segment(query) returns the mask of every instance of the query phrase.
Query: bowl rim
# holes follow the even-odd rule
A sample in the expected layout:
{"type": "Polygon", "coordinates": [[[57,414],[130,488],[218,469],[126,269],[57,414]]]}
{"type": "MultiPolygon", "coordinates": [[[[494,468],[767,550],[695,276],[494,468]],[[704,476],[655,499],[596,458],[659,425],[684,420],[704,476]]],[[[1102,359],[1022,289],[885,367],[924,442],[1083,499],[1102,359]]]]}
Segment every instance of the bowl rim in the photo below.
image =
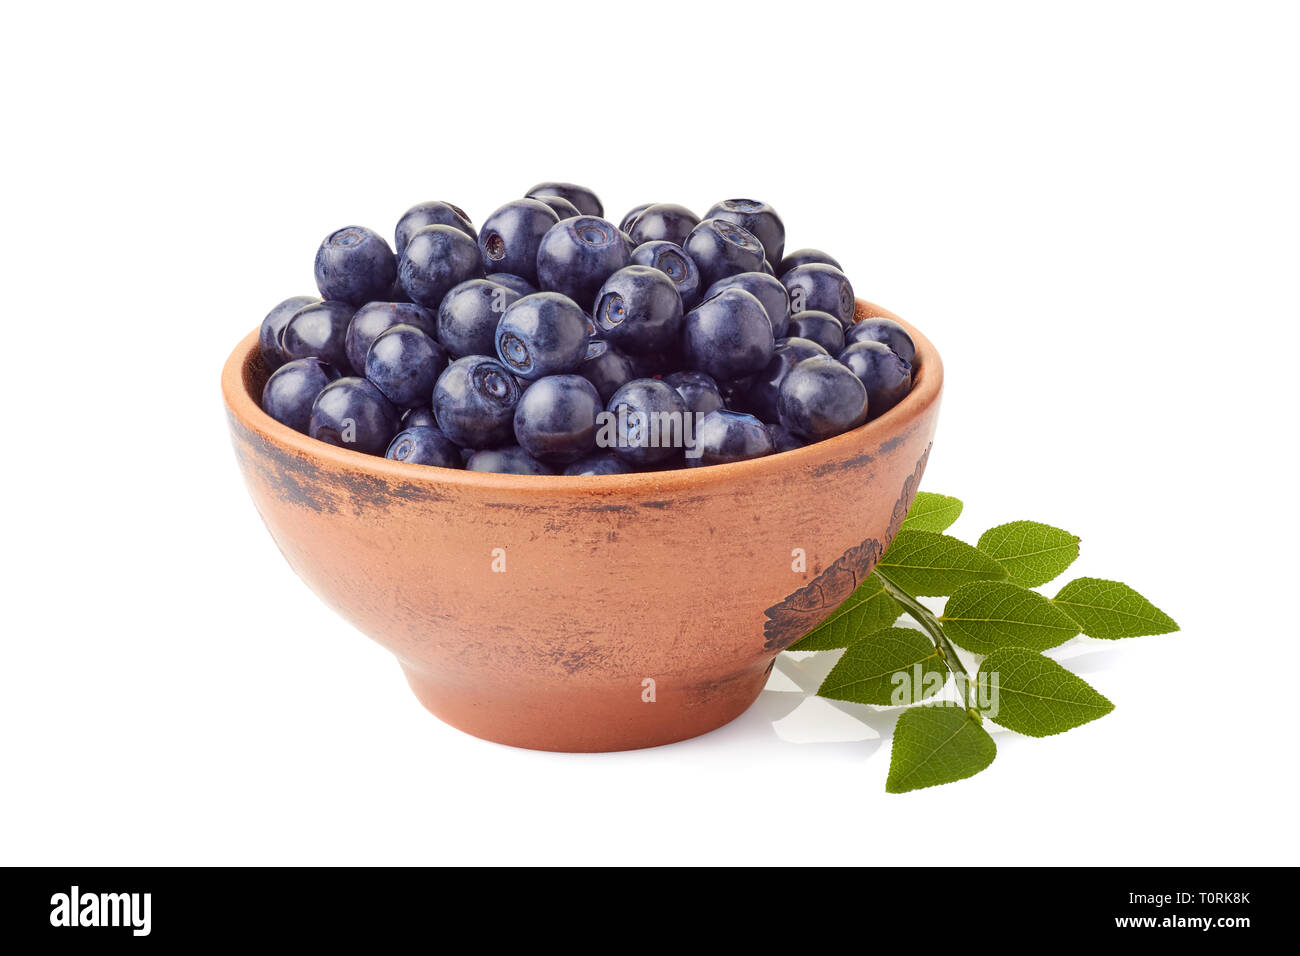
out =
{"type": "Polygon", "coordinates": [[[321,442],[280,423],[263,411],[258,400],[244,386],[244,369],[258,357],[259,329],[255,328],[232,350],[222,370],[222,390],[226,408],[233,421],[269,444],[294,455],[327,464],[337,470],[359,471],[394,482],[454,486],[504,492],[528,491],[562,495],[594,495],[658,493],[682,489],[701,490],[705,488],[850,458],[897,435],[902,435],[940,399],[944,374],[941,358],[932,343],[912,325],[888,310],[858,297],[853,321],[874,317],[890,318],[904,327],[913,338],[919,362],[911,391],[900,403],[876,419],[840,435],[796,449],[754,459],[705,467],[599,476],[540,476],[500,474],[404,463],[321,442]]]}

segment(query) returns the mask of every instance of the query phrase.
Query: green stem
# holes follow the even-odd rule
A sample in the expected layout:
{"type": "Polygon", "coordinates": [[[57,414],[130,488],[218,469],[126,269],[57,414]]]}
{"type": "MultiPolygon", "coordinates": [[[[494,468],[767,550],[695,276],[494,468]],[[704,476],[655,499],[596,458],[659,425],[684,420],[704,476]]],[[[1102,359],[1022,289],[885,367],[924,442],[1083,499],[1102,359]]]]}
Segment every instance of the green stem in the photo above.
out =
{"type": "Polygon", "coordinates": [[[943,631],[941,623],[930,610],[901,588],[878,568],[874,573],[880,578],[886,590],[923,629],[931,639],[944,662],[959,684],[966,707],[972,712],[978,712],[971,696],[972,679],[961,660],[956,649],[943,631]]]}

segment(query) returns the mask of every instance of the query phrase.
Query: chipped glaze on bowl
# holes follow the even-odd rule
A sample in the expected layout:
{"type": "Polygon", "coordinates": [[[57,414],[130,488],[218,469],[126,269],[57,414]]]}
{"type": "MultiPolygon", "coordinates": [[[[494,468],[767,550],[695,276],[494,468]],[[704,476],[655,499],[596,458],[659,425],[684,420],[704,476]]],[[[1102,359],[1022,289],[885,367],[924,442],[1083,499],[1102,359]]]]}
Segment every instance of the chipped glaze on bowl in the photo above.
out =
{"type": "MultiPolygon", "coordinates": [[[[880,418],[830,440],[766,458],[704,468],[596,477],[537,477],[485,474],[398,463],[321,443],[277,423],[257,403],[266,377],[253,332],[230,354],[221,383],[236,456],[254,504],[288,563],[318,596],[359,629],[394,653],[419,701],[436,716],[467,733],[509,745],[555,751],[612,751],[665,744],[713,730],[741,714],[759,696],[778,653],[820,622],[868,574],[899,528],[921,480],[937,421],[944,374],[939,356],[928,340],[907,325],[916,342],[919,368],[910,396],[880,418]]],[[[894,314],[858,299],[855,318],[894,314]]]]}

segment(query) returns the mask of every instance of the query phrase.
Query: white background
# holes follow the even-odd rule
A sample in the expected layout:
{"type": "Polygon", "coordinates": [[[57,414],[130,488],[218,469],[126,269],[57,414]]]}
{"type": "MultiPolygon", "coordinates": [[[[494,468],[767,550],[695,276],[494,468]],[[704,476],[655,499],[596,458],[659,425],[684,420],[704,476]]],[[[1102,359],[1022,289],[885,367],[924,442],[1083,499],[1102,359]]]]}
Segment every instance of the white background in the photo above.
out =
{"type": "Polygon", "coordinates": [[[212,8],[24,5],[9,11],[0,51],[4,98],[5,467],[3,656],[0,660],[0,862],[53,864],[510,862],[970,864],[1295,863],[1295,475],[1298,222],[1297,23],[1293,6],[1266,3],[822,4],[325,4],[212,8]],[[919,324],[942,350],[949,371],[942,422],[923,487],[967,500],[958,535],[1019,517],[1050,521],[1083,536],[1076,572],[1128,581],[1182,623],[1181,634],[1113,643],[1079,641],[1063,650],[1118,707],[1106,719],[1046,741],[999,733],[997,762],[973,780],[899,797],[884,794],[889,739],[816,700],[774,723],[793,698],[773,692],[728,728],[680,745],[622,755],[564,756],[507,749],[454,732],[420,709],[390,656],[326,610],[285,565],[246,497],[225,434],[217,377],[228,351],[283,296],[311,292],[314,247],[332,228],[360,221],[387,234],[407,205],[434,197],[462,204],[476,221],[545,178],[592,184],[615,218],[640,201],[680,201],[700,211],[721,197],[758,196],[783,212],[791,246],[818,245],[842,259],[860,293],[919,324]]]}

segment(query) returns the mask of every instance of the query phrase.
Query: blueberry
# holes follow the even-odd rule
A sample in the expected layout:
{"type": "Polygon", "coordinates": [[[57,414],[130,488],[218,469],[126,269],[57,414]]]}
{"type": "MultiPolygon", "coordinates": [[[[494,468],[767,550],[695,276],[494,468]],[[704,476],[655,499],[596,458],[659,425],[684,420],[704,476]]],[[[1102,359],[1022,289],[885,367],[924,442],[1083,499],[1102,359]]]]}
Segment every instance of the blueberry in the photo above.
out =
{"type": "Polygon", "coordinates": [[[617,348],[601,340],[591,340],[588,345],[588,355],[576,371],[595,387],[603,403],[607,402],[617,389],[627,382],[639,376],[632,360],[617,348]]]}
{"type": "Polygon", "coordinates": [[[652,241],[666,241],[681,245],[700,222],[700,217],[684,206],[671,203],[652,204],[643,210],[630,228],[626,230],[630,235],[634,245],[638,245],[652,241]]]}
{"type": "Polygon", "coordinates": [[[770,423],[766,426],[772,439],[774,453],[779,453],[805,447],[806,443],[800,439],[779,423],[770,423]]]}
{"type": "Polygon", "coordinates": [[[540,291],[535,285],[520,276],[503,272],[493,272],[486,276],[487,280],[507,287],[521,296],[533,294],[540,291]]]}
{"type": "Polygon", "coordinates": [[[612,274],[605,282],[598,293],[593,314],[596,329],[601,337],[630,353],[662,351],[675,345],[680,335],[683,319],[681,298],[672,279],[665,273],[651,266],[629,265],[612,274]]]}
{"type": "Polygon", "coordinates": [[[798,362],[786,375],[779,389],[779,406],[780,424],[800,438],[810,441],[819,441],[858,427],[867,417],[867,393],[864,384],[848,368],[829,356],[814,356],[798,362]]]}
{"type": "Polygon", "coordinates": [[[392,250],[383,238],[373,231],[359,226],[349,226],[331,233],[320,245],[315,257],[315,276],[322,298],[343,301],[355,306],[384,298],[391,288],[396,275],[396,260],[392,250]]]}
{"type": "Polygon", "coordinates": [[[438,428],[457,445],[468,448],[489,448],[503,444],[513,439],[513,416],[521,391],[518,381],[496,358],[472,354],[453,361],[438,379],[433,392],[432,407],[438,428]]]}
{"type": "Polygon", "coordinates": [[[537,253],[542,240],[550,228],[561,219],[550,206],[538,199],[519,199],[505,204],[490,215],[484,223],[477,243],[484,271],[504,272],[519,276],[534,285],[537,280],[537,253]]]}
{"type": "Polygon", "coordinates": [[[317,395],[311,411],[309,433],[311,437],[335,445],[373,455],[382,455],[387,448],[399,421],[399,412],[372,382],[360,377],[344,377],[331,382],[317,395]]]}
{"type": "Polygon", "coordinates": [[[465,468],[470,471],[492,473],[524,475],[550,475],[555,474],[550,468],[533,458],[519,446],[510,446],[501,448],[475,451],[466,461],[465,468]]]}
{"type": "Polygon", "coordinates": [[[388,447],[385,457],[392,460],[421,465],[427,465],[461,470],[465,465],[460,449],[435,427],[418,425],[405,427],[395,435],[388,447]]]}
{"type": "Polygon", "coordinates": [[[865,341],[878,341],[888,346],[910,365],[916,366],[916,351],[914,342],[908,332],[895,321],[882,317],[867,317],[853,324],[846,333],[846,343],[850,345],[865,341]]]}
{"type": "Polygon", "coordinates": [[[594,476],[631,473],[632,468],[614,453],[606,452],[601,452],[569,465],[562,473],[567,476],[594,476]]]}
{"type": "Polygon", "coordinates": [[[436,427],[436,422],[430,405],[407,409],[402,415],[400,422],[401,428],[428,427],[436,427]]]}
{"type": "Polygon", "coordinates": [[[766,258],[772,262],[781,261],[785,240],[785,230],[781,218],[771,206],[763,202],[747,199],[729,199],[716,204],[706,213],[706,218],[715,218],[732,222],[750,232],[763,246],[766,258]]]}
{"type": "Polygon", "coordinates": [[[543,292],[521,298],[509,306],[498,324],[495,335],[495,352],[508,369],[522,378],[535,380],[545,376],[572,372],[577,370],[586,357],[589,338],[589,320],[583,311],[569,298],[554,292],[543,292]]]}
{"type": "Polygon", "coordinates": [[[752,415],[720,408],[706,415],[700,423],[696,432],[694,449],[699,454],[686,456],[688,465],[694,467],[734,462],[770,455],[774,449],[772,438],[764,424],[752,415]]]}
{"type": "Polygon", "coordinates": [[[451,289],[443,299],[437,313],[437,337],[453,358],[469,355],[492,355],[495,351],[495,336],[497,327],[506,309],[521,297],[518,293],[506,286],[484,279],[472,279],[451,289]]]}
{"type": "Polygon", "coordinates": [[[662,377],[668,374],[688,367],[688,363],[679,343],[672,348],[660,351],[632,354],[628,356],[636,373],[634,378],[645,378],[662,377]]]}
{"type": "Polygon", "coordinates": [[[802,311],[792,315],[787,332],[788,336],[802,338],[816,342],[832,355],[836,355],[844,348],[845,340],[844,327],[836,317],[824,311],[802,311]]]}
{"type": "Polygon", "coordinates": [[[546,196],[557,196],[570,202],[585,216],[602,217],[604,213],[602,204],[594,192],[584,187],[570,183],[556,182],[547,182],[536,185],[525,194],[528,198],[538,198],[546,196]]]}
{"type": "Polygon", "coordinates": [[[842,267],[836,259],[821,250],[813,248],[804,248],[788,254],[778,260],[773,260],[773,264],[776,265],[776,274],[782,278],[790,271],[798,266],[815,263],[827,264],[843,271],[842,267]]]}
{"type": "Polygon", "coordinates": [[[690,411],[699,415],[706,415],[725,406],[717,382],[710,376],[702,372],[690,371],[679,371],[665,376],[663,381],[676,389],[690,411]]]}
{"type": "Polygon", "coordinates": [[[459,229],[472,239],[477,240],[477,233],[470,219],[463,210],[452,204],[439,201],[432,201],[418,204],[408,209],[397,223],[395,231],[395,249],[399,254],[404,251],[414,233],[425,226],[434,225],[444,225],[459,229]]]}
{"type": "Polygon", "coordinates": [[[740,288],[731,288],[703,301],[688,313],[685,320],[683,341],[689,368],[707,373],[719,381],[741,378],[763,369],[771,357],[774,347],[772,327],[766,310],[757,298],[740,288]]]}
{"type": "Polygon", "coordinates": [[[911,365],[884,343],[866,340],[848,346],[838,356],[838,360],[852,371],[863,383],[867,390],[869,414],[871,418],[878,417],[899,403],[908,393],[911,387],[911,365]]]}
{"type": "Polygon", "coordinates": [[[403,408],[428,404],[438,377],[448,364],[448,355],[441,345],[419,328],[409,325],[398,324],[376,337],[369,350],[364,364],[365,376],[395,405],[403,408]]]}
{"type": "MultiPolygon", "coordinates": [[[[615,416],[612,437],[614,453],[632,465],[655,465],[680,456],[685,444],[685,417],[689,412],[680,394],[671,386],[660,380],[646,378],[634,380],[623,385],[609,400],[605,408],[615,416]]],[[[598,434],[598,443],[607,448],[603,427],[598,434]]]]}
{"type": "Polygon", "coordinates": [[[760,272],[765,275],[776,277],[775,272],[769,260],[765,257],[760,267],[760,272]]]}
{"type": "Polygon", "coordinates": [[[346,334],[355,310],[351,305],[338,300],[327,300],[309,304],[295,312],[280,333],[280,349],[287,360],[316,356],[345,374],[353,371],[346,353],[346,334]]]}
{"type": "Polygon", "coordinates": [[[596,450],[596,417],[604,408],[596,388],[586,379],[578,375],[564,374],[543,377],[535,381],[522,395],[516,407],[513,424],[517,443],[531,456],[549,465],[567,465],[590,455],[596,450]]]}
{"type": "Polygon", "coordinates": [[[398,324],[412,325],[420,329],[430,336],[437,337],[436,317],[432,312],[412,303],[384,302],[371,302],[358,309],[350,321],[345,338],[345,349],[351,367],[358,372],[364,371],[366,354],[375,338],[380,334],[398,324]]]}
{"type": "Polygon", "coordinates": [[[432,225],[421,228],[414,233],[400,259],[399,274],[401,285],[413,302],[430,309],[437,309],[446,293],[461,283],[484,275],[477,245],[468,235],[456,228],[444,225],[432,225]]]}
{"type": "Polygon", "coordinates": [[[699,268],[680,246],[666,241],[652,241],[636,246],[631,255],[631,262],[638,265],[651,266],[668,275],[675,284],[684,309],[692,308],[699,300],[701,290],[699,268]]]}
{"type": "Polygon", "coordinates": [[[558,220],[579,216],[583,214],[571,201],[559,196],[537,196],[536,200],[542,202],[551,208],[556,215],[558,220]]]}
{"type": "Polygon", "coordinates": [[[564,294],[584,308],[590,308],[600,287],[609,276],[630,263],[630,250],[624,238],[614,225],[606,220],[590,216],[583,216],[562,221],[552,227],[543,238],[537,253],[537,275],[542,289],[564,294]]]}
{"type": "Polygon", "coordinates": [[[836,267],[819,263],[811,263],[794,268],[786,273],[781,280],[790,294],[792,313],[807,311],[822,311],[832,314],[846,326],[852,322],[855,309],[854,291],[847,277],[836,267]]]}
{"type": "Polygon", "coordinates": [[[307,305],[320,302],[320,298],[312,296],[296,296],[287,299],[275,306],[264,318],[259,331],[259,350],[264,366],[268,372],[272,372],[288,361],[280,346],[280,334],[295,312],[307,305]]]}
{"type": "Polygon", "coordinates": [[[643,203],[633,208],[626,214],[620,222],[619,227],[620,231],[630,235],[630,231],[637,218],[646,209],[654,203],[643,203]]]}
{"type": "Polygon", "coordinates": [[[744,390],[742,402],[745,408],[757,415],[765,422],[773,423],[779,421],[779,395],[780,385],[792,367],[802,360],[818,355],[828,355],[827,349],[816,342],[803,338],[794,337],[783,339],[775,345],[772,357],[763,370],[753,376],[748,388],[744,390]]]}
{"type": "Polygon", "coordinates": [[[266,413],[279,422],[303,433],[308,432],[314,400],[324,387],[339,377],[338,371],[318,358],[309,357],[293,360],[283,365],[269,377],[264,387],[262,397],[262,408],[266,413]]]}
{"type": "Polygon", "coordinates": [[[700,272],[702,286],[706,288],[720,279],[741,273],[760,271],[763,258],[763,248],[757,239],[745,229],[726,220],[706,219],[694,228],[682,245],[685,252],[696,264],[700,272]]]}
{"type": "Polygon", "coordinates": [[[784,286],[776,278],[761,272],[746,272],[719,280],[711,285],[705,293],[705,298],[711,297],[727,288],[740,288],[755,296],[764,306],[772,325],[774,338],[782,338],[786,336],[790,315],[790,303],[789,296],[784,286]]]}

